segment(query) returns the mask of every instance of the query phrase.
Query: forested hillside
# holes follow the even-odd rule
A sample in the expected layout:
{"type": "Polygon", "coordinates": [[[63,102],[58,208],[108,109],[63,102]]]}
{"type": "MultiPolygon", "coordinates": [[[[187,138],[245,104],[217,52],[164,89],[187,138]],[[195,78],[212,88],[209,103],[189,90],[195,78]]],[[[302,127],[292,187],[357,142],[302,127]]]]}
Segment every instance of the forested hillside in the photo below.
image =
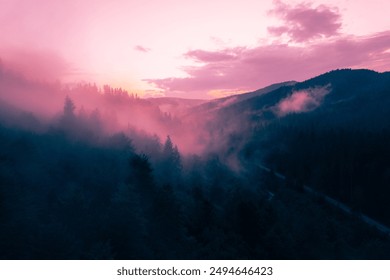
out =
{"type": "MultiPolygon", "coordinates": [[[[367,71],[341,70],[331,72],[301,83],[289,82],[231,100],[218,100],[203,104],[179,101],[184,106],[173,116],[159,108],[166,101],[143,100],[107,86],[102,92],[90,85],[57,91],[61,102],[50,118],[37,114],[36,106],[28,111],[28,103],[21,109],[19,100],[10,98],[14,86],[1,87],[0,136],[0,259],[388,259],[390,255],[390,241],[388,236],[359,219],[360,212],[390,226],[390,210],[388,205],[390,174],[390,93],[389,74],[367,71]],[[353,208],[355,214],[349,215],[303,190],[305,184],[317,191],[329,195],[353,208]],[[85,104],[82,97],[88,91],[95,98],[92,104],[85,104]],[[143,128],[143,114],[149,114],[146,124],[143,128]],[[110,117],[108,108],[118,108],[110,117]],[[281,173],[286,179],[281,181],[275,172],[281,173]],[[272,172],[265,172],[260,166],[270,168],[272,172]],[[191,151],[191,142],[198,145],[191,151]]],[[[28,96],[15,77],[18,90],[28,96]]],[[[48,87],[36,85],[41,90],[48,87]]]]}

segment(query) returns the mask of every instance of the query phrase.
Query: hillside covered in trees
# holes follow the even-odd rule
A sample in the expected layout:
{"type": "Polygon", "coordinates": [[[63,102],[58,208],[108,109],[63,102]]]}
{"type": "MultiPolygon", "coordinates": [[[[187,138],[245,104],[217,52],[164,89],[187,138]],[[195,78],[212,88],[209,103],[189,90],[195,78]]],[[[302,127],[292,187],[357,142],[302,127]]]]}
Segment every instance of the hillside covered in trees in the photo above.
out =
{"type": "Polygon", "coordinates": [[[0,259],[390,259],[390,241],[388,235],[363,222],[358,215],[365,214],[390,227],[389,190],[390,184],[390,74],[364,70],[336,70],[306,81],[281,83],[256,92],[205,102],[169,101],[169,111],[164,100],[141,99],[122,90],[107,87],[100,89],[92,85],[79,85],[71,88],[33,83],[11,73],[0,72],[0,259]],[[304,191],[304,184],[353,208],[354,215],[349,215],[304,191]],[[287,180],[280,180],[275,172],[283,174],[287,180]],[[273,172],[265,172],[260,166],[268,167],[273,172]]]}

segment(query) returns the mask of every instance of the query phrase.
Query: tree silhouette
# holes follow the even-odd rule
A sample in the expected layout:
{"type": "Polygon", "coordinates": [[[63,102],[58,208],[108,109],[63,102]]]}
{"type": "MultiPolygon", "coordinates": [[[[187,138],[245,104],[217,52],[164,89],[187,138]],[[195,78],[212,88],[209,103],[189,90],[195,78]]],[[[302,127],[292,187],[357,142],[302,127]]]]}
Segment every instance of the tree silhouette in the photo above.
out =
{"type": "Polygon", "coordinates": [[[66,96],[63,109],[63,114],[64,118],[74,118],[75,116],[74,112],[76,108],[73,101],[72,100],[69,96],[66,96]]]}
{"type": "Polygon", "coordinates": [[[78,125],[76,121],[75,111],[76,107],[72,99],[68,96],[66,96],[64,103],[63,110],[63,114],[60,121],[60,127],[64,130],[69,133],[73,133],[75,132],[78,125]]]}
{"type": "Polygon", "coordinates": [[[182,167],[181,158],[180,154],[176,145],[174,146],[170,136],[167,136],[163,149],[162,158],[162,166],[161,164],[162,172],[162,184],[167,184],[172,186],[176,186],[180,183],[182,167]]]}

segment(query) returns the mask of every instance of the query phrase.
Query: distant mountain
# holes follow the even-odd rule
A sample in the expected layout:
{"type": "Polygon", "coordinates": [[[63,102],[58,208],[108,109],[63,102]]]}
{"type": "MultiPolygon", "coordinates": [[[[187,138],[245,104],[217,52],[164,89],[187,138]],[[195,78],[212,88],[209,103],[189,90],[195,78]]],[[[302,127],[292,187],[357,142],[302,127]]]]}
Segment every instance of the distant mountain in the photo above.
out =
{"type": "Polygon", "coordinates": [[[214,100],[193,108],[195,110],[218,110],[217,114],[224,119],[244,115],[248,116],[250,120],[259,121],[268,121],[293,114],[303,113],[312,115],[319,114],[332,114],[333,118],[336,114],[340,114],[340,118],[358,118],[367,123],[371,119],[383,118],[384,114],[390,117],[390,72],[379,73],[369,70],[358,70],[344,69],[342,70],[335,70],[302,82],[287,82],[273,85],[250,93],[214,100]],[[287,111],[283,113],[278,111],[278,106],[284,106],[288,108],[281,108],[287,111]],[[303,101],[303,105],[298,103],[303,101]],[[285,104],[281,104],[284,100],[285,104]]]}
{"type": "Polygon", "coordinates": [[[193,108],[193,112],[200,112],[198,111],[204,112],[216,110],[228,107],[234,104],[256,97],[265,95],[282,87],[296,84],[296,81],[290,81],[286,82],[278,83],[256,90],[256,91],[240,94],[232,95],[225,97],[216,99],[206,102],[204,102],[200,105],[193,108]]]}
{"type": "Polygon", "coordinates": [[[146,99],[153,103],[159,105],[170,104],[175,105],[179,105],[194,106],[207,102],[207,100],[199,99],[190,99],[174,97],[151,97],[153,98],[148,98],[146,99]]]}
{"type": "Polygon", "coordinates": [[[160,97],[156,98],[147,98],[148,101],[158,107],[162,112],[169,113],[174,115],[179,116],[183,114],[189,109],[204,103],[208,101],[207,100],[197,99],[190,99],[171,97],[160,97]]]}

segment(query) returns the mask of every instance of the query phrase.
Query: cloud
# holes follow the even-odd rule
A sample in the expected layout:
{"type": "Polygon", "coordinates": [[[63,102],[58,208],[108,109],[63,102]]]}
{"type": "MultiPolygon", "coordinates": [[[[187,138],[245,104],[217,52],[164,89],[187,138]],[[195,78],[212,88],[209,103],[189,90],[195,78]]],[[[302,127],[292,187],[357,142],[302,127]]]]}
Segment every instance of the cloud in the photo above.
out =
{"type": "Polygon", "coordinates": [[[286,115],[290,113],[295,113],[306,112],[311,111],[319,107],[323,99],[329,92],[329,86],[326,87],[309,89],[300,91],[294,92],[289,96],[279,102],[275,107],[274,111],[277,115],[281,117],[286,115]]]}
{"type": "Polygon", "coordinates": [[[147,82],[164,91],[167,95],[206,98],[211,98],[208,94],[214,91],[249,91],[278,82],[292,80],[304,80],[327,71],[340,68],[367,68],[379,71],[385,71],[390,69],[390,30],[368,36],[338,36],[325,42],[318,42],[303,46],[293,46],[286,44],[275,44],[259,46],[252,48],[245,47],[227,48],[216,51],[196,50],[183,54],[188,58],[203,64],[183,68],[188,77],[173,77],[161,79],[146,79],[147,82]]]}
{"type": "Polygon", "coordinates": [[[7,68],[12,71],[21,74],[26,78],[30,80],[36,80],[44,82],[51,82],[56,80],[60,80],[69,76],[78,74],[65,59],[56,53],[48,51],[29,49],[19,49],[15,48],[13,49],[8,49],[2,50],[2,59],[7,68]]]}
{"type": "Polygon", "coordinates": [[[230,53],[226,53],[216,52],[201,50],[195,50],[187,52],[183,55],[186,57],[195,60],[199,62],[217,62],[234,60],[237,56],[237,54],[234,50],[230,53]]]}
{"type": "Polygon", "coordinates": [[[134,48],[134,50],[145,53],[149,52],[151,50],[148,48],[144,47],[140,45],[136,45],[134,48]]]}
{"type": "Polygon", "coordinates": [[[304,42],[313,39],[325,37],[330,37],[338,34],[338,32],[341,27],[341,16],[337,8],[333,8],[325,5],[320,5],[313,8],[311,3],[304,3],[293,6],[286,4],[278,0],[274,2],[276,7],[269,12],[269,14],[274,15],[281,19],[285,25],[279,26],[273,26],[268,28],[268,30],[272,35],[279,36],[284,34],[288,35],[291,40],[297,42],[304,42]]]}

